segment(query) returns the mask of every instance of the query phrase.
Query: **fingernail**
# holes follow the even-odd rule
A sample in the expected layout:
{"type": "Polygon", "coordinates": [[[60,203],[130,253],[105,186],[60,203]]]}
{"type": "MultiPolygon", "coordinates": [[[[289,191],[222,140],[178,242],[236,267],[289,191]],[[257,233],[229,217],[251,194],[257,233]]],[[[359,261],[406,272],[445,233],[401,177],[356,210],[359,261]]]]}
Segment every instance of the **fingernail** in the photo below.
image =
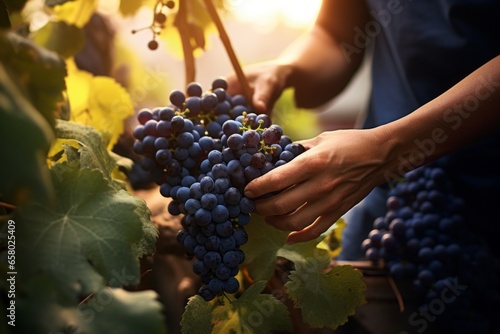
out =
{"type": "Polygon", "coordinates": [[[253,198],[254,196],[252,192],[250,191],[245,190],[244,192],[244,196],[248,198],[253,198]]]}

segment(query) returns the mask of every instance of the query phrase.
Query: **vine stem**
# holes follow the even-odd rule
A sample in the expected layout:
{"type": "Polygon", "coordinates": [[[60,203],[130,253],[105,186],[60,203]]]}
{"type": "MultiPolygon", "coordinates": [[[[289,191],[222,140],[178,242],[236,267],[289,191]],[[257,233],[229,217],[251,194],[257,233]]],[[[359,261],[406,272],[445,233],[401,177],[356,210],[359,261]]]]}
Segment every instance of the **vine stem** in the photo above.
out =
{"type": "Polygon", "coordinates": [[[232,46],[230,40],[226,31],[218,14],[216,9],[211,0],[204,0],[207,10],[218,31],[221,41],[231,62],[233,68],[237,76],[239,82],[242,88],[243,94],[250,104],[252,95],[251,91],[250,86],[246,77],[244,74],[233,47],[232,46]]]}
{"type": "Polygon", "coordinates": [[[10,210],[15,210],[16,208],[16,206],[5,202],[0,202],[0,207],[3,207],[10,210]]]}
{"type": "Polygon", "coordinates": [[[178,29],[181,40],[184,57],[186,86],[190,83],[195,81],[196,71],[195,66],[194,51],[191,42],[190,35],[190,29],[189,25],[187,21],[187,0],[180,0],[178,12],[176,16],[174,24],[178,29]]]}

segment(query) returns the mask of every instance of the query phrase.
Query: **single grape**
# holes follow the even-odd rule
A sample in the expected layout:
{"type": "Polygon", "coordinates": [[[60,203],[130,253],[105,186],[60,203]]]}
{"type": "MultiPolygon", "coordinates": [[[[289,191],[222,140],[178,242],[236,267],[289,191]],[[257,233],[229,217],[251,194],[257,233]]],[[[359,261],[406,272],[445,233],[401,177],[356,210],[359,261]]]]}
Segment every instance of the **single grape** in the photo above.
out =
{"type": "Polygon", "coordinates": [[[187,95],[191,97],[201,97],[203,90],[201,84],[197,82],[192,82],[188,84],[186,90],[187,95]]]}
{"type": "Polygon", "coordinates": [[[154,20],[156,23],[163,24],[166,22],[167,18],[165,14],[161,13],[156,13],[154,16],[154,20]]]}
{"type": "Polygon", "coordinates": [[[155,50],[157,49],[159,45],[157,41],[155,40],[150,40],[152,41],[148,42],[148,48],[151,50],[155,50]]]}

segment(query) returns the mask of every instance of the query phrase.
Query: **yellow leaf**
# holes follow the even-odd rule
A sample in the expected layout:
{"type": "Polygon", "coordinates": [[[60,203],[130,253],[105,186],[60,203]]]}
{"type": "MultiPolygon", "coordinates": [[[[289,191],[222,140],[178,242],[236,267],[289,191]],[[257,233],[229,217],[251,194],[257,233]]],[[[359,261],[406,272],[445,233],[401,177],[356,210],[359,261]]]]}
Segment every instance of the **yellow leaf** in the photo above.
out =
{"type": "Polygon", "coordinates": [[[84,112],[88,109],[88,105],[90,89],[91,82],[93,78],[93,75],[87,71],[79,70],[72,59],[66,61],[68,74],[66,78],[66,83],[69,101],[71,110],[72,118],[76,115],[79,115],[84,112]]]}
{"type": "Polygon", "coordinates": [[[74,1],[69,1],[61,5],[55,6],[53,10],[56,17],[56,21],[63,21],[81,28],[87,23],[93,14],[97,9],[98,0],[76,0],[74,1]]]}
{"type": "Polygon", "coordinates": [[[343,218],[340,218],[332,227],[329,234],[323,241],[319,243],[317,247],[325,250],[329,251],[330,257],[335,259],[339,255],[342,248],[342,234],[345,227],[345,222],[343,218]]]}
{"type": "Polygon", "coordinates": [[[77,69],[70,60],[68,63],[68,75],[66,79],[69,100],[71,107],[71,121],[93,127],[101,133],[103,137],[109,139],[107,148],[111,150],[124,130],[124,120],[134,114],[134,110],[132,101],[127,91],[112,78],[101,76],[94,76],[88,72],[77,69]]]}

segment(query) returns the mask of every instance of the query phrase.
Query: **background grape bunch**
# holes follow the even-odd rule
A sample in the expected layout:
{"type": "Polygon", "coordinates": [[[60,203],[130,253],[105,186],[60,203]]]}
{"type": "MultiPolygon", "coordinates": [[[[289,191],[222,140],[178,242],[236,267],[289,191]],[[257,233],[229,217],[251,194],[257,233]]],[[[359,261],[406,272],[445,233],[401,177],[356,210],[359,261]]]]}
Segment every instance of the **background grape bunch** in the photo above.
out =
{"type": "Polygon", "coordinates": [[[441,298],[443,291],[459,284],[464,290],[458,298],[448,305],[445,314],[439,317],[440,325],[447,329],[459,332],[465,330],[481,333],[491,333],[497,322],[493,320],[500,301],[498,285],[500,277],[500,267],[478,234],[473,231],[463,219],[462,210],[465,202],[453,194],[452,185],[444,169],[435,164],[411,171],[405,175],[405,179],[389,191],[386,203],[387,210],[385,216],[375,219],[372,230],[361,246],[367,259],[376,262],[382,260],[395,280],[411,280],[420,306],[427,309],[432,301],[441,298]]]}
{"type": "Polygon", "coordinates": [[[280,126],[272,123],[268,114],[254,114],[243,95],[227,95],[227,82],[222,79],[215,79],[210,90],[204,92],[200,84],[195,82],[188,84],[185,92],[178,90],[172,91],[169,97],[171,105],[153,110],[143,109],[137,115],[140,124],[134,129],[134,151],[142,156],[141,166],[150,173],[156,183],[160,185],[160,194],[172,199],[167,208],[172,215],[183,215],[182,223],[183,227],[176,239],[183,245],[188,256],[196,258],[193,263],[193,271],[200,276],[203,284],[198,293],[207,301],[224,292],[233,293],[239,291],[239,282],[235,277],[245,256],[240,246],[247,242],[248,236],[244,228],[250,221],[250,214],[254,209],[254,203],[243,195],[244,188],[252,180],[288,162],[306,150],[301,145],[293,143],[280,126]]]}

